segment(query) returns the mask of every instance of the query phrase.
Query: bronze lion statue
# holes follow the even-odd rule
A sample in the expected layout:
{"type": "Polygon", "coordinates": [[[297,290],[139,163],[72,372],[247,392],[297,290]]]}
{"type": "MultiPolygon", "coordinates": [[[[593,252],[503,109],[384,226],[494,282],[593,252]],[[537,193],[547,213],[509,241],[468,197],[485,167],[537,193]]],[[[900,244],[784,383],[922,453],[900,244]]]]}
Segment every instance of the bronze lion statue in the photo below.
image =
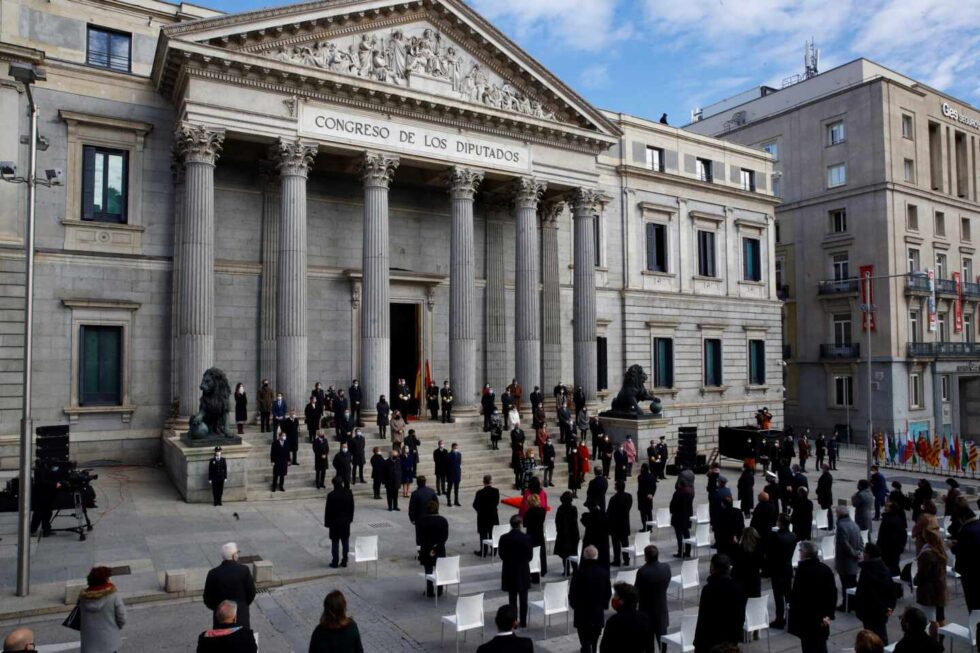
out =
{"type": "Polygon", "coordinates": [[[227,431],[227,416],[230,406],[231,388],[226,374],[220,368],[212,367],[205,371],[200,386],[201,394],[198,412],[190,419],[188,435],[189,439],[200,439],[226,437],[230,437],[227,431]]]}
{"type": "Polygon", "coordinates": [[[648,377],[641,366],[634,364],[625,373],[622,387],[612,404],[612,411],[618,415],[630,415],[637,418],[649,415],[638,404],[642,401],[651,401],[649,414],[656,416],[660,415],[662,408],[659,399],[647,391],[644,385],[648,377]]]}

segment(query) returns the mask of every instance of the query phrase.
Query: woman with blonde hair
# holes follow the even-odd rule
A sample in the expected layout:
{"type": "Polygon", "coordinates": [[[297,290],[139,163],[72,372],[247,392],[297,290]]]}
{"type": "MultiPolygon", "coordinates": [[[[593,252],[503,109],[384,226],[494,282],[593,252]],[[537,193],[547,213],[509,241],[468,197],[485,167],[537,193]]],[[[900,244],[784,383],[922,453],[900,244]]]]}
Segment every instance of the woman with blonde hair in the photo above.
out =
{"type": "Polygon", "coordinates": [[[327,594],[323,602],[323,611],[319,622],[312,634],[309,649],[309,653],[365,653],[357,625],[347,614],[347,606],[344,594],[337,589],[327,594]]]}

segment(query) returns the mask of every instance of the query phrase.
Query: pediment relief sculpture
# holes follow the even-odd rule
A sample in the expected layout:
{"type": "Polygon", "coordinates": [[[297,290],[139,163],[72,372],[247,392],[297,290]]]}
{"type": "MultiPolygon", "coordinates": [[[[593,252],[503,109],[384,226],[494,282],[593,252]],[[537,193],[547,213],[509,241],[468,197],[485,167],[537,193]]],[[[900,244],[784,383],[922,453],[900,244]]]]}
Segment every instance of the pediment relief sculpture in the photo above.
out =
{"type": "Polygon", "coordinates": [[[380,32],[356,34],[335,39],[280,47],[276,50],[256,53],[276,60],[328,70],[332,72],[364,78],[440,95],[452,97],[500,110],[506,110],[542,119],[560,121],[553,108],[498,76],[430,26],[421,24],[380,32]]]}

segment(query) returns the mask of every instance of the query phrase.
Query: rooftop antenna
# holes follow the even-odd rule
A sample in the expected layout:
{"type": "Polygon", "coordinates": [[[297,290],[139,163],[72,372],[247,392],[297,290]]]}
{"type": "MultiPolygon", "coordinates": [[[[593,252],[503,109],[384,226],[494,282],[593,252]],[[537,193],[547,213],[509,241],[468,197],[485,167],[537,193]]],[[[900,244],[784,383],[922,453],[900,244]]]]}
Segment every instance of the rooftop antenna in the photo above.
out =
{"type": "Polygon", "coordinates": [[[811,39],[805,42],[804,61],[805,68],[804,79],[810,79],[818,74],[818,69],[819,51],[815,46],[814,38],[811,35],[811,39]]]}

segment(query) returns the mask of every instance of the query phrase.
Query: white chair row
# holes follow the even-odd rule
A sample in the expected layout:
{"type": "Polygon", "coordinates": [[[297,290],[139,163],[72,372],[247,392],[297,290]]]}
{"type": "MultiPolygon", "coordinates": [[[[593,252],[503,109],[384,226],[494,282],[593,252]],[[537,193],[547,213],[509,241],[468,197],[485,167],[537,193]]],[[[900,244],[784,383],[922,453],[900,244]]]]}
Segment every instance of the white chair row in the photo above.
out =
{"type": "MultiPolygon", "coordinates": [[[[749,598],[746,604],[745,620],[743,628],[746,641],[754,633],[765,630],[767,637],[767,648],[771,651],[768,604],[770,595],[768,593],[756,598],[749,598]]],[[[696,614],[683,614],[681,620],[681,627],[679,631],[665,635],[663,639],[668,651],[675,648],[682,653],[690,653],[694,651],[694,639],[698,617],[696,614]]]]}

